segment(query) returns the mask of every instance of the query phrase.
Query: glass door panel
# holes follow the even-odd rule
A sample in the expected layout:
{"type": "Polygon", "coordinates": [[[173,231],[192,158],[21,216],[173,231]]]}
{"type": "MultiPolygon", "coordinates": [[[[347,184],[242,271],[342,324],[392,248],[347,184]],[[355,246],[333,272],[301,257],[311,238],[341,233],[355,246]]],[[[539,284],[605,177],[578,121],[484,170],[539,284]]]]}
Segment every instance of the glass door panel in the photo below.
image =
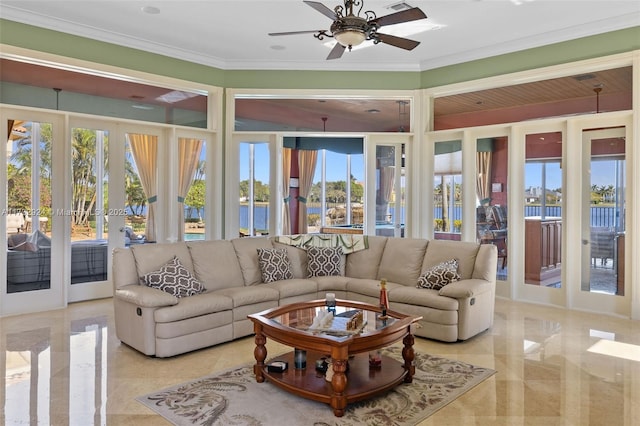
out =
{"type": "Polygon", "coordinates": [[[242,142],[239,146],[240,163],[239,172],[239,193],[240,197],[239,220],[240,236],[269,235],[269,210],[270,190],[269,186],[270,168],[269,143],[242,142]]]}
{"type": "Polygon", "coordinates": [[[582,254],[582,273],[581,290],[612,295],[624,295],[624,258],[623,254],[625,230],[626,151],[625,146],[625,127],[588,131],[583,131],[583,168],[587,173],[583,181],[582,254]]]}
{"type": "Polygon", "coordinates": [[[554,288],[561,288],[562,222],[562,145],[563,141],[561,132],[526,134],[525,163],[525,186],[524,190],[525,204],[525,283],[554,288]]]}
{"type": "Polygon", "coordinates": [[[364,208],[363,204],[364,186],[364,157],[362,153],[348,154],[337,152],[327,149],[319,149],[313,181],[307,203],[308,232],[336,232],[347,229],[362,230],[364,222],[364,208]]]}
{"type": "Polygon", "coordinates": [[[178,171],[179,175],[178,192],[178,202],[180,206],[178,214],[178,224],[179,240],[201,240],[205,238],[205,223],[203,219],[205,215],[206,182],[205,177],[207,143],[205,139],[178,137],[179,159],[178,171]]]}
{"type": "Polygon", "coordinates": [[[73,118],[70,121],[71,135],[71,197],[69,206],[63,213],[70,221],[70,233],[65,243],[70,249],[70,286],[67,298],[71,302],[112,296],[112,288],[108,279],[111,273],[110,254],[113,248],[124,246],[120,230],[125,213],[122,198],[113,192],[122,187],[117,183],[122,181],[122,173],[114,172],[112,165],[117,164],[118,155],[122,162],[122,149],[117,149],[115,125],[97,120],[73,118]]]}
{"type": "MultiPolygon", "coordinates": [[[[494,137],[492,138],[480,138],[476,140],[476,170],[477,174],[476,183],[476,239],[482,244],[492,244],[497,247],[498,255],[497,280],[507,280],[507,267],[508,251],[507,246],[508,236],[506,183],[508,179],[507,173],[508,149],[508,137],[494,137]]],[[[454,218],[454,225],[458,222],[454,218]]]]}
{"type": "Polygon", "coordinates": [[[123,243],[127,246],[149,242],[155,242],[157,238],[157,231],[156,222],[159,218],[158,203],[158,136],[153,134],[134,132],[125,133],[124,181],[125,201],[124,211],[125,215],[125,226],[119,229],[123,243]]]}
{"type": "Polygon", "coordinates": [[[52,161],[53,123],[8,119],[9,139],[7,145],[7,166],[6,170],[7,192],[6,219],[7,223],[6,238],[8,245],[6,265],[7,276],[6,283],[6,293],[19,293],[47,289],[51,289],[52,270],[51,266],[52,214],[52,161]]]}
{"type": "Polygon", "coordinates": [[[434,238],[444,240],[460,240],[462,223],[462,141],[458,140],[435,142],[434,179],[433,188],[434,204],[434,238]]]}
{"type": "Polygon", "coordinates": [[[71,285],[100,281],[106,281],[108,277],[108,247],[109,219],[112,213],[108,201],[107,192],[109,175],[108,170],[108,148],[110,131],[85,127],[72,127],[71,151],[72,155],[72,197],[69,212],[71,223],[70,245],[71,249],[71,285]]]}
{"type": "Polygon", "coordinates": [[[378,144],[376,148],[375,213],[375,235],[394,237],[404,237],[405,200],[404,199],[405,189],[404,168],[402,162],[403,144],[384,145],[378,144]]]}

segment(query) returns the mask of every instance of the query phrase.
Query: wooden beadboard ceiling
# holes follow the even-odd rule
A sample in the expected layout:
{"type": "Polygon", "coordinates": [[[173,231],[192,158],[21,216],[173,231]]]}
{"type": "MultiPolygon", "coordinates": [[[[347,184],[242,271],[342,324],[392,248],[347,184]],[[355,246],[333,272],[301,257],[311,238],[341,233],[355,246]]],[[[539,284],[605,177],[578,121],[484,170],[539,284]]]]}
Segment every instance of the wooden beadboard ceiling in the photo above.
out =
{"type": "MultiPolygon", "coordinates": [[[[435,130],[521,121],[546,117],[595,112],[597,99],[593,88],[600,87],[598,112],[630,109],[632,98],[632,74],[631,67],[613,69],[505,87],[501,87],[437,98],[434,103],[435,130]]],[[[268,99],[236,100],[236,123],[250,130],[251,123],[276,123],[280,130],[328,131],[335,132],[391,132],[409,130],[410,105],[404,106],[395,100],[347,99],[316,99],[268,99]],[[322,117],[328,117],[324,123],[322,117]]],[[[65,92],[73,92],[143,103],[202,111],[206,109],[206,97],[198,96],[171,104],[158,99],[170,89],[52,68],[4,59],[0,59],[0,76],[3,81],[47,88],[51,88],[52,110],[55,106],[55,88],[61,88],[61,100],[65,92]]]]}
{"type": "Polygon", "coordinates": [[[602,87],[601,96],[609,95],[631,94],[632,74],[631,66],[567,77],[552,79],[517,85],[490,89],[438,98],[435,101],[435,116],[441,116],[515,107],[524,105],[552,103],[564,100],[574,99],[591,99],[595,110],[596,100],[595,87],[602,87]]]}

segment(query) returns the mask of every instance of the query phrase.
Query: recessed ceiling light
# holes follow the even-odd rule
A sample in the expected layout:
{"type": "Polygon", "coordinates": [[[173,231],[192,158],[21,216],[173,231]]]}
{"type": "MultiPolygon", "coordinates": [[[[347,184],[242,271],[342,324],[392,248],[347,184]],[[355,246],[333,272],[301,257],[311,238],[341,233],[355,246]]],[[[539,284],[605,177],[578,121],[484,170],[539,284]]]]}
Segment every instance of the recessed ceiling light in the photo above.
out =
{"type": "Polygon", "coordinates": [[[368,113],[375,114],[380,113],[380,110],[376,109],[370,109],[365,111],[368,113]]]}
{"type": "Polygon", "coordinates": [[[156,7],[152,6],[145,6],[141,8],[142,12],[149,14],[155,15],[160,13],[160,9],[156,7]]]}
{"type": "Polygon", "coordinates": [[[273,45],[269,47],[273,50],[279,50],[279,51],[287,49],[286,48],[286,47],[282,45],[273,45]]]}

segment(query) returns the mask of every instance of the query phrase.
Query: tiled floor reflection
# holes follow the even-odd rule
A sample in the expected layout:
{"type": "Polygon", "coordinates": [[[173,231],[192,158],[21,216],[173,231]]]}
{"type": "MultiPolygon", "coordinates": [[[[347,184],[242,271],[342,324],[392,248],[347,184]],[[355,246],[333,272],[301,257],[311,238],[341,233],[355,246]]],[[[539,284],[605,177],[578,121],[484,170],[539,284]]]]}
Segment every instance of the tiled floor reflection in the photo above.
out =
{"type": "MultiPolygon", "coordinates": [[[[447,344],[416,338],[416,351],[428,352],[495,369],[498,373],[425,421],[421,425],[635,425],[640,417],[640,322],[501,300],[497,300],[494,326],[488,331],[466,342],[447,344]]],[[[114,335],[112,301],[108,299],[74,304],[63,310],[0,319],[0,405],[0,425],[163,425],[168,423],[134,400],[136,396],[253,360],[253,339],[249,338],[168,359],[149,358],[121,344],[114,335]]],[[[269,342],[268,348],[271,353],[285,349],[269,342]]]]}

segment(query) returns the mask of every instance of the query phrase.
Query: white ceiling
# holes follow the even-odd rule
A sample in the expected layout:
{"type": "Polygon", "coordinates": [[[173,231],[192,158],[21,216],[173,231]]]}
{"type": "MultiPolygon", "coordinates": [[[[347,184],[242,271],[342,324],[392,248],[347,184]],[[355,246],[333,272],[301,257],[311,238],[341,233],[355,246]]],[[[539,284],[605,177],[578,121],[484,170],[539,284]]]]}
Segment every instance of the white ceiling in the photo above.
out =
{"type": "MultiPolygon", "coordinates": [[[[211,0],[207,1],[173,0],[124,1],[120,0],[84,1],[10,1],[0,0],[0,17],[10,20],[143,50],[223,69],[367,70],[420,71],[640,25],[640,0],[606,0],[594,1],[572,0],[475,0],[405,1],[411,6],[421,8],[428,17],[425,21],[440,28],[407,37],[422,42],[416,49],[409,51],[382,44],[344,54],[341,59],[325,61],[330,49],[310,34],[271,37],[268,32],[329,29],[331,20],[299,0],[259,1],[237,0],[229,1],[211,0]],[[160,13],[152,14],[143,12],[142,7],[155,7],[160,13]]],[[[394,12],[389,7],[399,0],[364,0],[364,10],[372,10],[380,17],[394,12]]],[[[331,10],[343,0],[321,0],[331,10]]],[[[393,29],[389,26],[379,31],[388,33],[393,29]]]]}

